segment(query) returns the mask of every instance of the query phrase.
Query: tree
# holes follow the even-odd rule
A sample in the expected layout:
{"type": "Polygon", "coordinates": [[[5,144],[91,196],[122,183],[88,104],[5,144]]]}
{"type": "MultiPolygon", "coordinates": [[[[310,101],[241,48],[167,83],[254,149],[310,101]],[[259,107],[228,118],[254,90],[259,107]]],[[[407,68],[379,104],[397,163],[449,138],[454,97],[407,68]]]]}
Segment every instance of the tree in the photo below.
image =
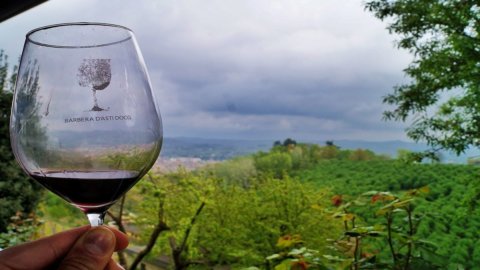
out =
{"type": "Polygon", "coordinates": [[[334,159],[338,158],[340,151],[339,147],[336,147],[338,146],[332,144],[332,145],[327,144],[326,146],[322,147],[321,152],[321,158],[324,159],[334,159]]]}
{"type": "Polygon", "coordinates": [[[14,68],[14,75],[8,76],[9,70],[7,60],[7,56],[0,50],[0,233],[6,231],[7,227],[11,221],[11,218],[22,213],[29,214],[34,210],[41,195],[41,187],[28,178],[16,162],[10,147],[9,126],[10,111],[13,94],[13,87],[16,76],[15,74],[16,68],[14,68]]]}
{"type": "Polygon", "coordinates": [[[363,149],[357,149],[353,151],[352,151],[349,156],[348,159],[354,161],[362,161],[373,160],[375,157],[375,153],[369,150],[363,149]]]}
{"type": "Polygon", "coordinates": [[[254,156],[254,164],[257,171],[260,174],[270,175],[271,176],[280,179],[286,174],[291,171],[293,165],[292,162],[292,158],[289,153],[279,152],[274,152],[270,153],[259,153],[254,156]]]}
{"type": "Polygon", "coordinates": [[[335,145],[333,140],[327,140],[325,143],[326,146],[337,146],[335,145]]]}
{"type": "Polygon", "coordinates": [[[288,138],[284,140],[283,145],[283,146],[287,147],[291,146],[295,146],[297,143],[296,141],[290,138],[288,138]]]}
{"type": "Polygon", "coordinates": [[[441,148],[452,150],[459,154],[463,152],[471,145],[480,147],[480,7],[477,0],[375,0],[366,2],[365,8],[378,18],[389,22],[387,29],[392,33],[399,36],[398,47],[407,50],[413,54],[414,58],[410,64],[404,71],[411,80],[407,83],[396,86],[391,94],[384,97],[384,103],[395,106],[393,109],[384,113],[385,119],[399,121],[414,120],[407,130],[407,135],[417,141],[424,141],[437,150],[441,148]]]}

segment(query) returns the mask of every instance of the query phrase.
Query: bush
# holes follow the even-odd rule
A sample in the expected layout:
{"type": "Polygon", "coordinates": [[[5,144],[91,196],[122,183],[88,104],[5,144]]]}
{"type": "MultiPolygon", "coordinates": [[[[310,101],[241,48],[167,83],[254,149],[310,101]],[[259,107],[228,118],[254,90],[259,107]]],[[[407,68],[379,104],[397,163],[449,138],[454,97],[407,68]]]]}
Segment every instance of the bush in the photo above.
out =
{"type": "Polygon", "coordinates": [[[277,251],[276,242],[280,236],[297,234],[305,236],[307,246],[318,248],[325,247],[327,238],[338,235],[342,227],[328,215],[317,209],[324,207],[330,196],[325,190],[318,189],[286,176],[281,180],[267,177],[258,182],[253,178],[249,179],[250,186],[246,188],[240,183],[227,183],[210,171],[192,173],[181,171],[165,175],[150,175],[135,187],[136,192],[142,193],[142,202],[138,207],[137,227],[141,228],[143,241],[147,241],[152,227],[159,212],[170,229],[159,237],[152,256],[163,254],[172,254],[171,240],[173,239],[178,243],[183,239],[188,228],[191,228],[184,256],[190,261],[201,262],[204,266],[211,267],[215,265],[264,265],[266,256],[277,251]],[[191,220],[202,201],[205,206],[192,227],[191,220]]]}

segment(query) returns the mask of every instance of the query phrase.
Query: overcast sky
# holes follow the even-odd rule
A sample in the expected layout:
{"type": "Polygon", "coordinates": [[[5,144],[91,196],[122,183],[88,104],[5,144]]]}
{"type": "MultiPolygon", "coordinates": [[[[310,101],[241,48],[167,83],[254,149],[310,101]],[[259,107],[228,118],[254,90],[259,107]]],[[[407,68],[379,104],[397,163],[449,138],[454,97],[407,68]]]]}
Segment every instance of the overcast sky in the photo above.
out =
{"type": "Polygon", "coordinates": [[[212,1],[146,0],[133,1],[121,0],[52,0],[0,24],[0,45],[13,61],[20,55],[26,33],[31,29],[50,24],[74,21],[89,21],[115,23],[129,27],[134,31],[146,62],[163,119],[165,137],[179,136],[216,138],[232,138],[281,140],[290,137],[300,140],[336,140],[347,139],[370,140],[406,140],[402,124],[382,121],[382,113],[386,108],[381,101],[383,96],[392,91],[393,86],[406,80],[402,72],[411,60],[411,56],[395,48],[394,39],[385,28],[386,24],[364,11],[361,0],[313,0],[309,1],[295,0],[260,1],[256,0],[216,0],[212,1]]]}

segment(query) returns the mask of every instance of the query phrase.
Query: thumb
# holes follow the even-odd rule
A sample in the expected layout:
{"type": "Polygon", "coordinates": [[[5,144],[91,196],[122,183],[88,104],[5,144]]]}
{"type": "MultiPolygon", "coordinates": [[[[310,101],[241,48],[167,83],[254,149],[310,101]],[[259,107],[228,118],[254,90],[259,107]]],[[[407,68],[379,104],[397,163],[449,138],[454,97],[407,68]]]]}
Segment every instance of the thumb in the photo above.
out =
{"type": "Polygon", "coordinates": [[[116,238],[112,231],[105,227],[99,226],[100,227],[95,227],[86,232],[83,236],[80,237],[66,256],[62,261],[58,269],[65,270],[93,270],[104,269],[109,262],[114,251],[116,243],[116,238]]]}

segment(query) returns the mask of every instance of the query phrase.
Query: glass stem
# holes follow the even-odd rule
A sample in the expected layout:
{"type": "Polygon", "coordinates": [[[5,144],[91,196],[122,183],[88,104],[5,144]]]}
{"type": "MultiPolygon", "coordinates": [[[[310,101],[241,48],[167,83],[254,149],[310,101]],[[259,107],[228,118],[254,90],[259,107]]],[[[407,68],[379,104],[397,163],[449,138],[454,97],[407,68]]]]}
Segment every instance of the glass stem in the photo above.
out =
{"type": "Polygon", "coordinates": [[[86,215],[89,220],[90,223],[92,227],[100,226],[103,225],[104,221],[104,218],[106,213],[104,212],[102,213],[87,213],[86,215]]]}

